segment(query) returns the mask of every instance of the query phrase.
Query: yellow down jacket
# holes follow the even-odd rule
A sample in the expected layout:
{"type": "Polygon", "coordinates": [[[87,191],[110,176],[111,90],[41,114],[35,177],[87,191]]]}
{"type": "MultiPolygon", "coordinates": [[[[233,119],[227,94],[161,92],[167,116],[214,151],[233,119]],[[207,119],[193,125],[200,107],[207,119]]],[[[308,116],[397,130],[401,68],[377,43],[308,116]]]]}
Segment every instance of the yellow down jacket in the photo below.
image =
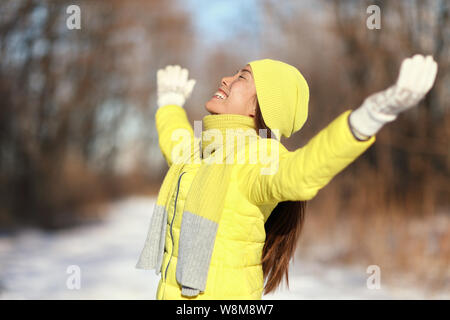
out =
{"type": "MultiPolygon", "coordinates": [[[[261,260],[265,237],[264,223],[279,201],[295,201],[312,199],[332,178],[352,162],[375,142],[375,135],[365,141],[359,141],[351,133],[348,122],[348,116],[352,110],[347,110],[334,119],[331,123],[312,138],[305,146],[294,151],[288,151],[279,141],[279,155],[278,170],[273,175],[261,175],[256,168],[257,164],[234,165],[214,246],[205,291],[192,298],[181,295],[181,287],[176,280],[176,271],[178,251],[178,242],[184,204],[189,190],[199,166],[197,163],[187,164],[177,178],[177,183],[168,212],[164,254],[161,269],[161,278],[159,282],[156,296],[157,300],[172,299],[261,299],[264,285],[261,260]]],[[[176,105],[168,105],[158,109],[156,116],[156,123],[161,151],[170,166],[172,149],[175,145],[171,138],[174,130],[182,128],[193,131],[184,109],[176,105]]]]}

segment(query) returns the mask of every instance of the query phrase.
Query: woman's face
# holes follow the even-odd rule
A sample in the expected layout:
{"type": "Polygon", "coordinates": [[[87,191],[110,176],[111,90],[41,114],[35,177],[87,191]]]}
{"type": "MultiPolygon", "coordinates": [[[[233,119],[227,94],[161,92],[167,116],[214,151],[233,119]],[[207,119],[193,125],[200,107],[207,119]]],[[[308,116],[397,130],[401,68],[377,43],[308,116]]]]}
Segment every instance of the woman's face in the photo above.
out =
{"type": "Polygon", "coordinates": [[[237,71],[235,75],[222,78],[221,86],[209,101],[207,101],[205,106],[207,111],[208,111],[212,114],[239,114],[254,117],[257,100],[256,91],[251,66],[247,64],[245,67],[237,71]]]}

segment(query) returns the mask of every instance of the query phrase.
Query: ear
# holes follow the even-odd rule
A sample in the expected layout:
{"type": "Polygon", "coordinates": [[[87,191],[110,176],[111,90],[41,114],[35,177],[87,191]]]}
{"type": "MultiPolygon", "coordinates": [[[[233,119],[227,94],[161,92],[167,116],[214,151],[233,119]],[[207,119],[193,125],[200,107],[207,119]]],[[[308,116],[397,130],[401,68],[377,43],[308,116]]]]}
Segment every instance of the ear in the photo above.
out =
{"type": "Polygon", "coordinates": [[[249,116],[254,117],[255,117],[256,113],[257,103],[257,101],[256,96],[254,102],[252,106],[250,106],[249,111],[249,116]]]}

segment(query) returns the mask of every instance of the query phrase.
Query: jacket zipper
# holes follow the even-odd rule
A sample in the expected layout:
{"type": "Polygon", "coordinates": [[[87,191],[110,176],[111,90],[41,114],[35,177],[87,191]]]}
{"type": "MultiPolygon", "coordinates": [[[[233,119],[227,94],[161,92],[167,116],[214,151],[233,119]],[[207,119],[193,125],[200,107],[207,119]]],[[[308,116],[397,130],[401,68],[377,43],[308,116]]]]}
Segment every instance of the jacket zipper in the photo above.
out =
{"type": "Polygon", "coordinates": [[[165,274],[165,281],[167,281],[167,274],[168,268],[170,264],[173,253],[174,247],[174,241],[173,237],[172,228],[174,220],[176,213],[177,198],[178,198],[179,189],[181,178],[185,172],[184,173],[183,171],[178,180],[177,190],[174,207],[174,211],[172,219],[170,226],[170,233],[172,244],[172,251],[170,256],[169,261],[166,267],[165,274]]]}

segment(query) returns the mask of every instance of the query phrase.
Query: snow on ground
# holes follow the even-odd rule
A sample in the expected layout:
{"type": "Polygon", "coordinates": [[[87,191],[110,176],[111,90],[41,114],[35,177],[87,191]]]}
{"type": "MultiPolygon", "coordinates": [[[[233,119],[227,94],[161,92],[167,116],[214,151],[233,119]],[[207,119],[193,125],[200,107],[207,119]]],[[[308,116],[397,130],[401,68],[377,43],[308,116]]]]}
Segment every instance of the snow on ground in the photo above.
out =
{"type": "MultiPolygon", "coordinates": [[[[103,222],[52,233],[46,233],[34,230],[25,230],[14,236],[0,236],[0,299],[155,299],[159,278],[153,270],[136,269],[135,265],[143,247],[155,198],[139,197],[132,197],[111,204],[110,213],[103,222]],[[73,271],[67,270],[70,265],[79,266],[81,275],[80,289],[69,289],[66,283],[68,279],[73,276],[73,271]]],[[[386,289],[382,284],[381,290],[367,289],[366,282],[368,276],[363,269],[325,265],[311,261],[295,261],[291,263],[290,282],[290,291],[283,287],[273,294],[265,295],[263,299],[415,299],[425,298],[419,291],[408,288],[401,290],[386,289]]]]}

